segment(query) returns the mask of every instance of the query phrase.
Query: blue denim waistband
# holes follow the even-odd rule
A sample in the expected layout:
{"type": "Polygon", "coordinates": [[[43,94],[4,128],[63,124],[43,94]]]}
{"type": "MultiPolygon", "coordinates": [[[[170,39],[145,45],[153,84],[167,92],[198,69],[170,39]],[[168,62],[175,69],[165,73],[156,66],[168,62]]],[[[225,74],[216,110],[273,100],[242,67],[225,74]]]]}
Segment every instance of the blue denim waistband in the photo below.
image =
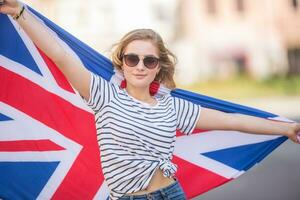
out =
{"type": "MultiPolygon", "coordinates": [[[[183,192],[180,185],[178,181],[176,180],[175,182],[165,187],[152,192],[147,194],[137,195],[126,195],[120,198],[122,200],[146,200],[144,199],[150,200],[161,199],[165,199],[164,197],[166,197],[169,195],[174,194],[174,192],[178,192],[179,191],[183,193],[183,192]]],[[[167,199],[169,198],[165,198],[167,199]]]]}

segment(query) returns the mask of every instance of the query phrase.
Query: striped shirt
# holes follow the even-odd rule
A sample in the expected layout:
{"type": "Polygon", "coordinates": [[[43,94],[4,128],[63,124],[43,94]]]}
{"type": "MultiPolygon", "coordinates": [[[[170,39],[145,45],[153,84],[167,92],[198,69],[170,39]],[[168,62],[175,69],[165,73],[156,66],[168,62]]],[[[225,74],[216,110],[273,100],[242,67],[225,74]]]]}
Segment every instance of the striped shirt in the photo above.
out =
{"type": "Polygon", "coordinates": [[[160,97],[156,96],[157,104],[153,106],[139,101],[128,94],[126,90],[121,88],[117,85],[109,82],[99,76],[92,74],[90,86],[90,98],[87,104],[94,111],[97,131],[97,137],[100,150],[101,163],[104,176],[110,191],[110,199],[118,199],[127,193],[131,193],[146,189],[156,169],[161,169],[165,177],[173,177],[177,169],[176,165],[171,162],[174,148],[177,129],[186,134],[192,133],[200,114],[201,107],[200,106],[179,98],[173,97],[169,94],[160,97]]]}

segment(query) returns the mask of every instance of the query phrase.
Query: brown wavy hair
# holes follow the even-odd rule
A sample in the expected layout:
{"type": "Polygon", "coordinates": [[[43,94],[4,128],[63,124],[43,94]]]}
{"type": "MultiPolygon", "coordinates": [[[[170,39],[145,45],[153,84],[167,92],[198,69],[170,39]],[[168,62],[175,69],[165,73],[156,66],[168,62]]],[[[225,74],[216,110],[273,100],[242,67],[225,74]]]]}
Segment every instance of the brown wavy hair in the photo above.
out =
{"type": "Polygon", "coordinates": [[[128,44],[136,40],[148,40],[152,42],[158,48],[160,61],[159,63],[161,68],[159,72],[156,76],[154,80],[158,81],[160,83],[164,84],[167,88],[172,89],[176,87],[174,79],[175,67],[177,60],[176,56],[168,49],[166,47],[160,35],[151,29],[136,29],[124,35],[118,43],[114,44],[112,49],[113,49],[111,57],[113,65],[117,70],[122,71],[123,57],[124,51],[128,44]]]}

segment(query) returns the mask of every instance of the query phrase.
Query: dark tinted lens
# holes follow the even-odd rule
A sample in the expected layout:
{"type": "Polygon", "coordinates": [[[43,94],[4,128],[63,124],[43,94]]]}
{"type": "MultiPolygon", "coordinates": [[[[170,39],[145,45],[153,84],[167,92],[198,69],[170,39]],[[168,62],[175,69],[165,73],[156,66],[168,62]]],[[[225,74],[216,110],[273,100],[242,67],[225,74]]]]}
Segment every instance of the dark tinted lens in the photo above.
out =
{"type": "Polygon", "coordinates": [[[126,65],[132,67],[133,67],[137,65],[139,61],[139,57],[136,55],[124,55],[124,60],[126,65]]]}
{"type": "Polygon", "coordinates": [[[150,69],[152,69],[156,67],[158,63],[159,59],[158,61],[158,58],[150,56],[149,57],[145,57],[143,61],[145,66],[150,69]]]}

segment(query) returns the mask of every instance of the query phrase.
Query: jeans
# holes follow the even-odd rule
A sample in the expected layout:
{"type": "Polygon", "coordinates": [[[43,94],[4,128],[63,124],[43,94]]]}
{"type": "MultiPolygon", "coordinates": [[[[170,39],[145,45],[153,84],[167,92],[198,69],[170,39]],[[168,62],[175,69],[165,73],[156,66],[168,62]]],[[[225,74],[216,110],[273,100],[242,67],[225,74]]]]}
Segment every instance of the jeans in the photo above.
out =
{"type": "Polygon", "coordinates": [[[168,186],[152,192],[147,194],[139,195],[126,195],[120,198],[120,200],[184,200],[188,199],[186,198],[183,190],[178,181],[176,181],[168,186]]]}

